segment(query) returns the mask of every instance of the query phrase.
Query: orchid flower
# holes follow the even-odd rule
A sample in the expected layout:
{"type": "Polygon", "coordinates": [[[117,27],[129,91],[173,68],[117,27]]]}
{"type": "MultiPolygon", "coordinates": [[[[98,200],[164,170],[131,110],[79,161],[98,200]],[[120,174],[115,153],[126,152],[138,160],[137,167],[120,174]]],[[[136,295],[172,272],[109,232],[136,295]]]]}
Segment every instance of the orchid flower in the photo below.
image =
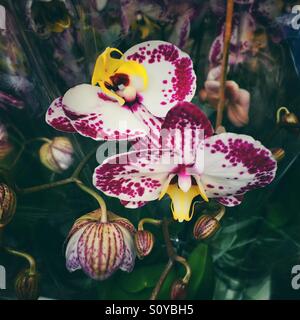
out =
{"type": "Polygon", "coordinates": [[[31,27],[34,32],[41,36],[48,36],[52,33],[60,33],[68,29],[71,25],[71,20],[72,8],[70,4],[69,0],[27,0],[26,7],[26,14],[31,27]]]}
{"type": "MultiPolygon", "coordinates": [[[[250,51],[254,32],[256,28],[255,21],[250,13],[245,12],[239,16],[237,20],[234,20],[232,35],[230,44],[229,59],[229,64],[230,66],[238,64],[244,62],[247,57],[247,55],[250,51]]],[[[211,68],[215,67],[221,63],[223,51],[224,43],[224,32],[225,28],[223,24],[221,32],[214,40],[210,49],[209,56],[209,60],[211,68]]]]}
{"type": "Polygon", "coordinates": [[[169,34],[168,41],[171,42],[180,48],[183,48],[188,42],[192,20],[204,14],[206,5],[204,4],[196,4],[194,0],[174,1],[168,1],[130,0],[121,0],[120,3],[121,15],[122,19],[121,19],[123,34],[128,34],[130,30],[140,33],[140,38],[145,39],[150,36],[153,36],[153,33],[159,31],[163,26],[167,28],[167,34],[169,34]]]}
{"type": "MultiPolygon", "coordinates": [[[[235,23],[233,27],[233,34],[231,39],[229,55],[229,69],[238,64],[245,62],[250,53],[253,48],[252,44],[254,33],[256,27],[255,22],[251,15],[247,12],[244,12],[239,18],[239,23],[235,23]]],[[[207,100],[212,106],[216,108],[219,100],[220,84],[221,64],[224,42],[224,25],[221,34],[215,39],[211,47],[209,55],[210,69],[208,73],[207,79],[204,85],[204,89],[200,93],[200,99],[207,100]]],[[[227,114],[229,119],[235,126],[240,127],[245,126],[249,121],[250,94],[246,89],[241,89],[237,83],[233,81],[227,81],[226,84],[227,114]]],[[[239,4],[247,4],[248,0],[244,3],[243,1],[239,4]]]]}
{"type": "Polygon", "coordinates": [[[172,201],[171,208],[175,220],[181,221],[188,221],[192,218],[194,210],[192,204],[194,198],[200,196],[205,201],[214,198],[225,206],[234,206],[240,203],[244,194],[250,190],[266,186],[273,180],[276,170],[276,162],[272,156],[271,152],[258,141],[249,136],[232,133],[224,133],[217,135],[213,135],[213,129],[205,114],[196,106],[190,103],[182,102],[169,111],[162,126],[170,134],[165,136],[165,143],[162,144],[162,148],[157,150],[138,150],[114,156],[107,159],[94,170],[94,186],[109,196],[116,197],[124,202],[143,203],[163,198],[165,194],[169,195],[172,201]]]}
{"type": "Polygon", "coordinates": [[[134,246],[133,236],[135,231],[134,226],[126,219],[109,212],[107,216],[102,214],[100,208],[91,213],[85,215],[76,220],[68,236],[68,244],[66,250],[66,267],[71,272],[81,269],[89,276],[96,280],[105,280],[119,269],[129,272],[132,271],[135,263],[136,253],[134,246]]]}
{"type": "Polygon", "coordinates": [[[96,140],[130,140],[146,136],[153,127],[158,130],[161,124],[157,117],[164,117],[171,108],[181,101],[191,101],[196,88],[196,79],[192,61],[188,55],[170,43],[159,41],[149,41],[134,46],[123,54],[120,50],[113,48],[108,48],[97,58],[91,84],[82,84],[69,89],[64,96],[54,100],[47,112],[46,120],[50,125],[59,130],[69,132],[76,132],[96,140]]]}
{"type": "Polygon", "coordinates": [[[0,109],[10,109],[12,106],[20,109],[24,107],[26,103],[31,106],[37,105],[32,97],[34,96],[33,91],[32,75],[28,67],[29,63],[19,40],[19,32],[13,16],[7,7],[0,6],[0,76],[1,80],[0,85],[0,109]]]}
{"type": "MultiPolygon", "coordinates": [[[[240,88],[238,84],[234,81],[230,80],[226,81],[225,92],[226,102],[226,106],[227,114],[228,118],[233,125],[237,127],[241,127],[247,125],[249,121],[250,94],[247,90],[240,88]]],[[[204,85],[204,89],[200,93],[200,99],[204,101],[208,101],[212,107],[217,108],[218,103],[220,98],[220,83],[219,79],[220,73],[220,67],[216,67],[210,71],[204,85]]]]}

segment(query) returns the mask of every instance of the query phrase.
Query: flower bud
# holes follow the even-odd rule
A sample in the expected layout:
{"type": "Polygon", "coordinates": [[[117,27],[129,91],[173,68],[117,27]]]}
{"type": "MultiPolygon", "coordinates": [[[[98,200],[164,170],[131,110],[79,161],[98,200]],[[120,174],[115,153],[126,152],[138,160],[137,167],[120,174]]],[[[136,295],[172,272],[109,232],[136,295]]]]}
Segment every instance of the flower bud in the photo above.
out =
{"type": "Polygon", "coordinates": [[[15,283],[15,291],[16,295],[19,300],[37,300],[39,296],[39,279],[38,275],[35,273],[30,273],[30,272],[31,271],[28,269],[21,271],[16,278],[15,283]]]}
{"type": "Polygon", "coordinates": [[[3,183],[1,183],[0,186],[0,227],[2,227],[6,225],[10,222],[14,215],[16,210],[16,196],[13,190],[3,183]]]}
{"type": "Polygon", "coordinates": [[[180,279],[181,280],[176,280],[173,284],[171,290],[171,294],[170,296],[171,300],[182,300],[186,299],[187,293],[187,285],[184,281],[180,279]]]}
{"type": "Polygon", "coordinates": [[[284,149],[280,148],[274,148],[272,149],[271,149],[274,159],[278,162],[282,160],[285,156],[285,152],[284,149]]]}
{"type": "Polygon", "coordinates": [[[299,124],[299,120],[297,116],[294,113],[290,112],[286,112],[282,117],[282,122],[286,124],[299,124]]]}
{"type": "Polygon", "coordinates": [[[0,123],[0,160],[2,160],[11,152],[13,148],[9,141],[8,140],[8,135],[6,129],[4,125],[0,123]]]}
{"type": "Polygon", "coordinates": [[[108,213],[106,222],[101,221],[101,210],[99,209],[78,219],[73,226],[68,237],[68,244],[66,250],[66,267],[71,272],[81,269],[91,278],[97,280],[104,280],[108,278],[119,269],[128,272],[132,272],[135,262],[136,255],[131,230],[135,229],[127,219],[119,217],[109,212],[108,213]]]}
{"type": "Polygon", "coordinates": [[[139,259],[142,259],[150,254],[153,248],[154,244],[154,237],[152,233],[148,231],[144,230],[138,230],[134,237],[135,245],[139,259]]]}
{"type": "Polygon", "coordinates": [[[67,137],[57,137],[50,141],[43,144],[40,150],[40,159],[43,164],[50,170],[54,172],[59,173],[63,171],[68,169],[71,165],[73,161],[73,154],[74,150],[72,145],[70,141],[67,137]]]}
{"type": "Polygon", "coordinates": [[[193,233],[194,236],[196,240],[205,239],[214,235],[219,228],[220,228],[220,224],[218,220],[215,218],[208,215],[202,215],[196,222],[194,226],[193,233]]]}

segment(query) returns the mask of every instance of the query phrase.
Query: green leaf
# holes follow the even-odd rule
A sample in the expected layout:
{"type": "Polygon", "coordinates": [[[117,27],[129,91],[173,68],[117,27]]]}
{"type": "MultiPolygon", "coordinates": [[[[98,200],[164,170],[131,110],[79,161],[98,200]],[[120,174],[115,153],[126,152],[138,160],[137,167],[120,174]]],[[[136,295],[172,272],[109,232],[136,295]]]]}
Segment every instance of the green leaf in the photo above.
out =
{"type": "Polygon", "coordinates": [[[213,265],[207,244],[200,243],[192,252],[188,258],[188,262],[192,270],[192,274],[188,288],[188,292],[187,299],[208,299],[212,298],[215,284],[214,281],[213,265]]]}
{"type": "Polygon", "coordinates": [[[118,282],[121,288],[126,291],[132,293],[137,293],[147,288],[153,288],[158,280],[164,268],[164,264],[157,264],[159,265],[154,265],[138,267],[134,269],[132,273],[120,273],[118,278],[118,282]]]}

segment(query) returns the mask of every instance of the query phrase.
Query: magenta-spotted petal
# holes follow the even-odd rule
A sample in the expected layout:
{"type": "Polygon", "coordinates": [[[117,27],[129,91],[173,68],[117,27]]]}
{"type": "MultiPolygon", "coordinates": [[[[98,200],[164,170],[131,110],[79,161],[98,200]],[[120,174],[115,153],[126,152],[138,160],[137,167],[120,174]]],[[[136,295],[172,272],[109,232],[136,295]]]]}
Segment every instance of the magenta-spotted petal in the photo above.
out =
{"type": "Polygon", "coordinates": [[[122,231],[119,227],[112,223],[91,223],[91,227],[85,229],[78,242],[78,258],[83,271],[92,278],[98,280],[105,280],[115,272],[120,266],[124,258],[125,248],[122,231]]]}
{"type": "Polygon", "coordinates": [[[62,106],[62,97],[58,97],[60,98],[55,99],[50,106],[47,111],[46,116],[46,122],[57,130],[65,132],[72,132],[70,133],[76,132],[76,131],[72,124],[70,119],[66,116],[62,106]]]}
{"type": "MultiPolygon", "coordinates": [[[[61,101],[60,113],[64,115],[63,119],[67,119],[68,123],[79,133],[84,136],[97,140],[130,140],[145,136],[149,130],[146,124],[142,122],[139,118],[135,116],[130,107],[126,105],[122,106],[115,100],[104,94],[99,87],[86,84],[82,84],[68,90],[61,101]]],[[[136,104],[134,107],[138,109],[140,105],[136,104]]],[[[49,124],[54,126],[52,121],[48,121],[49,124]]]]}
{"type": "Polygon", "coordinates": [[[170,152],[162,153],[162,150],[146,150],[142,151],[137,151],[121,154],[107,159],[99,166],[95,170],[93,180],[94,186],[106,194],[106,195],[119,198],[121,200],[137,202],[151,201],[158,198],[164,184],[167,180],[170,172],[175,169],[178,162],[174,155],[170,152]]]}
{"type": "Polygon", "coordinates": [[[138,202],[132,201],[128,201],[122,200],[120,201],[123,206],[129,209],[136,209],[141,207],[145,205],[148,202],[140,201],[136,201],[138,202]]]}
{"type": "Polygon", "coordinates": [[[204,113],[194,104],[187,102],[181,102],[169,111],[162,126],[161,134],[162,148],[167,149],[176,150],[177,153],[181,155],[182,159],[181,163],[184,164],[194,163],[197,148],[204,139],[213,135],[213,129],[210,122],[204,113]]]}
{"type": "MultiPolygon", "coordinates": [[[[257,188],[263,187],[271,183],[275,176],[277,165],[270,151],[263,146],[260,142],[255,140],[249,136],[230,133],[225,133],[213,136],[205,140],[204,153],[200,150],[197,155],[197,162],[204,161],[202,172],[200,172],[200,179],[206,193],[209,198],[223,198],[243,195],[248,191],[257,188]]],[[[231,205],[236,205],[236,202],[231,205]]]]}
{"type": "Polygon", "coordinates": [[[235,196],[232,196],[217,198],[217,201],[221,204],[228,207],[232,207],[240,204],[243,200],[243,195],[239,195],[235,196]]]}
{"type": "Polygon", "coordinates": [[[193,64],[189,55],[185,53],[171,43],[160,41],[149,41],[134,46],[124,53],[124,58],[135,61],[142,64],[146,68],[148,79],[148,87],[139,93],[141,96],[143,105],[154,115],[158,117],[164,117],[171,108],[181,101],[191,101],[194,96],[196,88],[196,76],[193,69],[193,64]]]}

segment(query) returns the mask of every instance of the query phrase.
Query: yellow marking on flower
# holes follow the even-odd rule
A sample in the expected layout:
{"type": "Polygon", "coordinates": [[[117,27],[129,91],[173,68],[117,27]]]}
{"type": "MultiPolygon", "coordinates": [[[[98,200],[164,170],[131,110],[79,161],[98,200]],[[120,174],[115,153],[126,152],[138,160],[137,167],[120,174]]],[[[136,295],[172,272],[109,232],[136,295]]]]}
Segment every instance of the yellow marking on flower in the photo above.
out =
{"type": "Polygon", "coordinates": [[[203,186],[199,178],[195,178],[195,179],[197,183],[197,185],[199,189],[199,194],[203,199],[204,201],[208,202],[209,200],[206,194],[203,186]]]}
{"type": "Polygon", "coordinates": [[[148,84],[148,78],[146,70],[144,66],[135,61],[127,61],[123,59],[123,54],[119,49],[113,48],[108,47],[103,53],[99,55],[96,61],[93,73],[92,80],[92,85],[96,85],[98,84],[104,93],[116,99],[122,106],[126,101],[117,94],[111,90],[107,88],[106,84],[113,86],[112,82],[111,77],[116,74],[125,74],[129,76],[134,76],[141,77],[143,81],[143,90],[147,88],[148,84]],[[116,52],[120,54],[120,58],[118,59],[112,57],[112,53],[116,52]]]}
{"type": "Polygon", "coordinates": [[[172,201],[171,207],[174,219],[180,222],[187,221],[191,221],[194,211],[194,207],[192,207],[192,211],[190,214],[193,199],[200,194],[204,201],[208,202],[209,200],[206,194],[203,186],[198,177],[194,177],[198,185],[192,185],[188,191],[186,192],[180,189],[177,183],[173,184],[169,184],[175,175],[170,175],[168,179],[163,186],[159,198],[160,201],[163,198],[165,194],[169,195],[172,201]]]}
{"type": "Polygon", "coordinates": [[[193,207],[192,212],[190,212],[191,210],[192,202],[195,197],[199,195],[199,190],[198,186],[194,185],[188,190],[190,191],[185,192],[180,189],[177,184],[171,184],[168,189],[166,193],[171,197],[172,203],[171,207],[173,215],[174,220],[178,220],[180,222],[186,221],[190,221],[192,219],[194,211],[193,207]]]}

